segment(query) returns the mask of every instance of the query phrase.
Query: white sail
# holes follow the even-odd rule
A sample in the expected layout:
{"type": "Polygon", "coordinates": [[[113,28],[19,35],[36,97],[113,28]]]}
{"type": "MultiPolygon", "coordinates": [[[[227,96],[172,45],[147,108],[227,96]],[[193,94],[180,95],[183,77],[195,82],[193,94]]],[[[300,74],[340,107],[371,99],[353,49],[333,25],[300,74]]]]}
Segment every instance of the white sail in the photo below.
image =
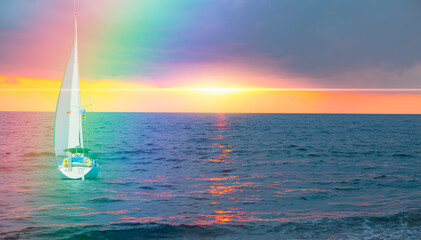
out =
{"type": "Polygon", "coordinates": [[[64,149],[71,148],[78,146],[83,147],[81,116],[81,105],[80,96],[79,75],[78,58],[77,39],[77,23],[75,17],[75,38],[74,43],[63,79],[59,95],[56,111],[54,135],[54,147],[56,156],[65,155],[64,149]]]}

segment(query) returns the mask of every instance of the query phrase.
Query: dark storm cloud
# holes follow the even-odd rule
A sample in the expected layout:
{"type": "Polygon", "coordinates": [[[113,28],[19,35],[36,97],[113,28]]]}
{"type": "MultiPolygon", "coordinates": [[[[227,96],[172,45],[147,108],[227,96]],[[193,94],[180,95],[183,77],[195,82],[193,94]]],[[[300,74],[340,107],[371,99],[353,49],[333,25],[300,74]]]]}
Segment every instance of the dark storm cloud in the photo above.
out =
{"type": "MultiPolygon", "coordinates": [[[[325,0],[314,1],[310,0],[292,1],[268,0],[259,1],[218,1],[199,12],[201,16],[195,14],[194,19],[201,22],[195,30],[202,34],[192,42],[203,47],[214,47],[226,53],[240,55],[249,52],[260,52],[273,59],[284,59],[282,66],[293,72],[310,75],[314,77],[324,77],[343,72],[372,68],[379,68],[389,70],[403,70],[413,66],[421,61],[421,3],[414,1],[375,1],[359,0],[347,1],[325,0]],[[238,47],[232,47],[233,43],[238,43],[238,47]]],[[[180,39],[187,42],[191,45],[191,39],[180,39]]]]}

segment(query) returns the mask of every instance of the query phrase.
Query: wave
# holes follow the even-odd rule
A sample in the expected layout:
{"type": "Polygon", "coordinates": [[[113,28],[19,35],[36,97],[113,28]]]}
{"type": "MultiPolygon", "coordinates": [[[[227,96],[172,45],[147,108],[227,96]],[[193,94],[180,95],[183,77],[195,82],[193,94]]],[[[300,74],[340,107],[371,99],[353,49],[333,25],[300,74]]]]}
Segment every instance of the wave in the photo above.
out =
{"type": "Polygon", "coordinates": [[[421,239],[421,209],[414,210],[408,211],[398,213],[380,216],[362,216],[339,218],[340,219],[328,218],[306,222],[290,222],[273,227],[270,231],[271,232],[279,233],[281,236],[285,236],[293,238],[312,239],[421,239]]]}
{"type": "Polygon", "coordinates": [[[202,225],[187,225],[183,224],[177,225],[157,223],[151,222],[153,223],[121,223],[106,225],[99,225],[79,224],[72,226],[65,226],[55,225],[30,227],[7,232],[0,232],[0,238],[10,239],[21,238],[33,238],[66,239],[181,239],[197,239],[216,238],[234,233],[226,226],[202,225]]]}
{"type": "Polygon", "coordinates": [[[24,157],[30,157],[32,158],[37,157],[50,156],[54,156],[54,153],[52,152],[28,152],[26,153],[25,153],[21,156],[24,157]]]}
{"type": "Polygon", "coordinates": [[[421,239],[421,208],[403,212],[381,216],[362,216],[339,218],[327,218],[310,221],[286,222],[280,223],[268,221],[262,223],[250,222],[240,222],[236,224],[215,224],[209,225],[191,224],[175,224],[155,222],[135,223],[87,224],[61,225],[37,226],[0,232],[0,238],[41,238],[64,239],[234,239],[289,239],[293,238],[298,239],[415,239],[421,239]]]}
{"type": "Polygon", "coordinates": [[[100,197],[98,198],[93,198],[89,200],[89,201],[97,203],[103,203],[118,202],[122,201],[122,199],[115,198],[109,197],[100,197]]]}

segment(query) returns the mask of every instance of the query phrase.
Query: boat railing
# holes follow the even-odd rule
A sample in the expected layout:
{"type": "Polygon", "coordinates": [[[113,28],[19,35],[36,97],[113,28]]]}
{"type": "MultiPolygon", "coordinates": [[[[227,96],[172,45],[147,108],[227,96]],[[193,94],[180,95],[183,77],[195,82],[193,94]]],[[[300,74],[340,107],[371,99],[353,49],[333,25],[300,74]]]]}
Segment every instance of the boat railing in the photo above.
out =
{"type": "Polygon", "coordinates": [[[72,156],[74,157],[68,157],[67,164],[67,166],[64,165],[64,163],[61,164],[65,167],[69,167],[69,168],[74,167],[80,166],[87,167],[92,167],[97,165],[97,161],[96,160],[92,158],[82,157],[76,157],[72,156]]]}

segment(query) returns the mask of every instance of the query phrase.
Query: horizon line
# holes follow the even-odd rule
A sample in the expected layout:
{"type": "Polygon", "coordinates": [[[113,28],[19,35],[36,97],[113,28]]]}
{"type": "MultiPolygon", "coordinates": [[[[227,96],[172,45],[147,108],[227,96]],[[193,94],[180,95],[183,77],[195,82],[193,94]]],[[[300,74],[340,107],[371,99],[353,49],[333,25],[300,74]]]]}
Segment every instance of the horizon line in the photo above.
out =
{"type": "MultiPolygon", "coordinates": [[[[170,91],[207,92],[231,92],[254,91],[270,91],[301,92],[421,92],[421,88],[248,88],[216,87],[211,88],[109,88],[95,89],[91,88],[85,89],[80,89],[80,91],[126,91],[130,92],[141,91],[170,91]]],[[[55,88],[30,88],[26,89],[18,88],[0,88],[0,91],[57,91],[61,89],[55,88]]]]}
{"type": "MultiPolygon", "coordinates": [[[[340,115],[421,115],[421,113],[355,113],[349,112],[351,113],[342,112],[344,113],[336,112],[338,113],[320,112],[202,112],[180,111],[157,111],[153,112],[149,111],[97,111],[87,111],[87,113],[176,113],[199,114],[307,114],[340,115]]],[[[55,113],[55,111],[21,111],[23,110],[17,111],[10,110],[4,111],[6,110],[0,110],[0,114],[2,112],[14,112],[37,113],[55,113]]]]}

